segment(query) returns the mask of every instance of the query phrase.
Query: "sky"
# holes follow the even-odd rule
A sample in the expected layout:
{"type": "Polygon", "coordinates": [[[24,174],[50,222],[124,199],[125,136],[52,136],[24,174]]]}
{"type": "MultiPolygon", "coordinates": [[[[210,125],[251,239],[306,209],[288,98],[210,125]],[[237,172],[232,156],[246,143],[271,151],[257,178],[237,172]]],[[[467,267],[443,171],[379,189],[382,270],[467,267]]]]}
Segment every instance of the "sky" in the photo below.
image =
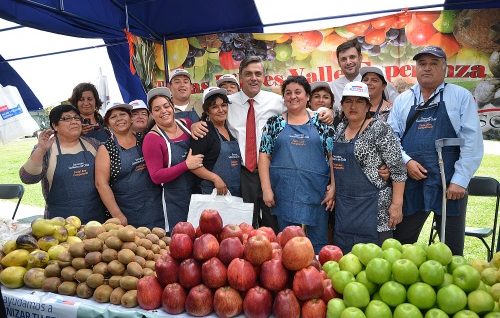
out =
{"type": "MultiPolygon", "coordinates": [[[[108,57],[106,47],[80,51],[8,62],[17,71],[38,98],[44,107],[56,105],[69,98],[74,87],[80,82],[90,82],[97,86],[98,82],[99,70],[101,69],[103,75],[107,77],[109,97],[112,102],[123,102],[112,68],[111,63],[108,57]]],[[[104,44],[101,39],[87,39],[64,36],[24,27],[19,29],[0,32],[0,53],[6,60],[28,56],[104,44]]],[[[0,30],[17,25],[8,21],[0,19],[0,30]]]]}

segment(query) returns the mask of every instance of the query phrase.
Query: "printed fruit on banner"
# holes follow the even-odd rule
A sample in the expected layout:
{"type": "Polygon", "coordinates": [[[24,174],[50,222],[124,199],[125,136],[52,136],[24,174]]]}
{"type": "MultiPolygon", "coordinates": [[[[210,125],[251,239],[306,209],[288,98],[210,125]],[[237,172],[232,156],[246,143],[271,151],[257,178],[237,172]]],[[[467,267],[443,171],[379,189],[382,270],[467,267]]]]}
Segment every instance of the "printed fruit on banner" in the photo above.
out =
{"type": "Polygon", "coordinates": [[[470,48],[462,47],[458,52],[455,57],[455,65],[488,65],[489,59],[489,55],[476,49],[470,48]]]}
{"type": "Polygon", "coordinates": [[[330,51],[335,51],[338,45],[342,44],[345,40],[343,37],[334,32],[331,33],[327,35],[323,34],[324,37],[322,42],[317,48],[318,50],[323,51],[327,51],[332,52],[330,51]]]}
{"type": "Polygon", "coordinates": [[[323,34],[319,31],[315,30],[311,31],[295,33],[292,37],[292,43],[300,53],[309,53],[316,49],[323,41],[323,34]]]}
{"type": "Polygon", "coordinates": [[[170,40],[166,41],[167,48],[168,64],[170,70],[180,67],[184,62],[187,56],[189,49],[189,42],[185,37],[180,39],[170,40]]]}
{"type": "Polygon", "coordinates": [[[331,65],[335,67],[339,65],[338,64],[336,56],[335,49],[334,49],[330,51],[324,51],[316,50],[311,53],[310,67],[315,68],[323,66],[327,66],[331,65]]]}
{"type": "Polygon", "coordinates": [[[399,18],[395,15],[389,15],[391,16],[387,16],[376,18],[370,21],[371,25],[374,29],[384,29],[386,32],[398,19],[399,18]]]}
{"type": "Polygon", "coordinates": [[[432,23],[436,21],[440,16],[440,11],[431,11],[433,12],[428,11],[424,12],[422,11],[420,12],[415,12],[414,15],[417,19],[423,23],[432,23]]]}
{"type": "Polygon", "coordinates": [[[437,31],[432,24],[426,23],[421,22],[415,15],[410,22],[406,25],[405,29],[405,33],[408,40],[412,45],[417,46],[426,46],[427,42],[437,31]]]}
{"type": "Polygon", "coordinates": [[[347,31],[352,33],[356,35],[356,36],[360,36],[364,35],[367,30],[369,29],[370,25],[370,21],[361,21],[361,22],[350,24],[345,26],[345,28],[347,31]]]}
{"type": "Polygon", "coordinates": [[[220,64],[224,70],[237,70],[239,66],[240,62],[241,61],[236,61],[234,60],[232,55],[232,51],[224,52],[221,51],[219,54],[219,58],[220,64]]]}
{"type": "Polygon", "coordinates": [[[279,38],[275,40],[276,44],[279,44],[287,42],[291,37],[290,34],[286,33],[283,33],[280,38],[279,38]]]}
{"type": "Polygon", "coordinates": [[[390,27],[394,29],[399,29],[403,28],[410,22],[412,18],[412,14],[407,12],[404,12],[397,15],[397,20],[393,23],[394,24],[390,27]]]}
{"type": "Polygon", "coordinates": [[[255,40],[270,41],[275,41],[281,37],[283,35],[280,33],[271,33],[267,34],[263,33],[252,33],[252,35],[255,40]]]}
{"type": "Polygon", "coordinates": [[[345,28],[347,27],[337,27],[336,29],[335,27],[335,32],[339,35],[345,39],[351,39],[357,36],[357,35],[352,32],[349,31],[345,28]]]}
{"type": "Polygon", "coordinates": [[[460,45],[459,44],[455,39],[453,35],[444,34],[437,32],[429,39],[427,44],[430,45],[438,46],[440,47],[445,51],[447,58],[450,58],[457,54],[460,49],[460,45]]]}
{"type": "Polygon", "coordinates": [[[455,21],[458,11],[454,10],[442,10],[439,17],[435,22],[434,20],[433,25],[439,32],[444,33],[452,33],[454,27],[455,21]]]}

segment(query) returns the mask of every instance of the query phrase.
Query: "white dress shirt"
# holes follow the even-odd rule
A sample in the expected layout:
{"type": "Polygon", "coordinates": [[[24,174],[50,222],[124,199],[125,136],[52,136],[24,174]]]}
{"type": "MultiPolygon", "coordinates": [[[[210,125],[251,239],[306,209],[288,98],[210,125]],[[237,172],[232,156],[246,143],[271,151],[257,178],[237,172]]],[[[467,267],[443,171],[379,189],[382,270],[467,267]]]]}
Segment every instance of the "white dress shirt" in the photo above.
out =
{"type": "MultiPolygon", "coordinates": [[[[245,167],[246,126],[246,120],[249,107],[248,102],[249,98],[242,90],[236,93],[228,96],[231,103],[228,108],[228,120],[227,118],[228,127],[232,135],[237,139],[242,157],[242,163],[245,167]]],[[[262,130],[270,117],[280,114],[285,110],[283,99],[280,95],[270,92],[261,90],[254,98],[254,103],[253,103],[256,121],[256,146],[257,152],[260,145],[262,130]]]]}

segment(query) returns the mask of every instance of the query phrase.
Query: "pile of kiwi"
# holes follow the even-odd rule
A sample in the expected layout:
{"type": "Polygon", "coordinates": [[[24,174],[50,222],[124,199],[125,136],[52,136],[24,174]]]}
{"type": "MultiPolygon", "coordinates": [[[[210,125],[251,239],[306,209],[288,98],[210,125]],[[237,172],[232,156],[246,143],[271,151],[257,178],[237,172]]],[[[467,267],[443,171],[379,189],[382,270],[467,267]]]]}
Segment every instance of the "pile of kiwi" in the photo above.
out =
{"type": "Polygon", "coordinates": [[[100,303],[110,303],[130,308],[137,306],[137,282],[142,276],[155,275],[155,261],[162,255],[168,252],[168,246],[170,239],[163,228],[155,228],[151,229],[144,227],[136,228],[130,225],[123,226],[117,218],[111,218],[101,225],[84,226],[85,238],[82,242],[72,243],[67,250],[60,253],[56,262],[52,262],[44,268],[45,279],[42,285],[44,291],[83,298],[91,298],[100,303]]]}

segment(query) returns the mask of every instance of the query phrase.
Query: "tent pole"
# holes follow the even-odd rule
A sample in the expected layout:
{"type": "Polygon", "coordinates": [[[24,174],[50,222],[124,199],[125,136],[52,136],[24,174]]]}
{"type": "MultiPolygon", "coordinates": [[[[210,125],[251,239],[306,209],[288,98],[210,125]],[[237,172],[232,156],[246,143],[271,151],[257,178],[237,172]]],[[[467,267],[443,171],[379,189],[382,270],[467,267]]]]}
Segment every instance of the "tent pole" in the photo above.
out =
{"type": "Polygon", "coordinates": [[[127,18],[127,26],[128,24],[128,19],[129,17],[133,19],[139,24],[152,35],[155,39],[159,40],[161,37],[147,25],[137,18],[132,14],[129,13],[127,8],[126,7],[126,3],[125,1],[125,5],[121,5],[118,1],[114,0],[111,0],[111,2],[122,10],[127,10],[127,14],[126,12],[127,18]]]}
{"type": "Polygon", "coordinates": [[[162,42],[163,53],[164,61],[165,83],[165,85],[166,87],[169,82],[169,78],[168,65],[168,59],[167,46],[166,39],[165,35],[163,35],[162,42]]]}

